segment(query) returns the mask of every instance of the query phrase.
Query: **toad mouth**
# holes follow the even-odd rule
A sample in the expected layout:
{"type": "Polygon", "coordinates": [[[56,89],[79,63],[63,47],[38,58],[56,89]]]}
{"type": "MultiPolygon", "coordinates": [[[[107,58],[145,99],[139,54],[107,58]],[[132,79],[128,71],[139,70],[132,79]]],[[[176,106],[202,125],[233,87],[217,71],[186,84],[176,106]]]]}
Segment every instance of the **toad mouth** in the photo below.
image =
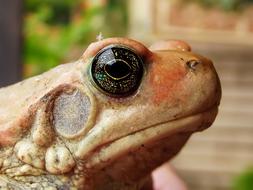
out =
{"type": "MultiPolygon", "coordinates": [[[[216,105],[205,111],[182,118],[161,123],[156,124],[149,127],[133,133],[127,135],[105,144],[96,149],[94,153],[85,161],[85,169],[94,168],[102,168],[117,159],[125,155],[130,151],[133,151],[146,144],[152,142],[158,141],[162,139],[165,139],[178,133],[190,134],[196,131],[200,131],[210,126],[215,118],[218,111],[218,106],[216,105]]],[[[18,182],[15,182],[13,176],[7,175],[0,175],[0,179],[9,183],[17,187],[23,185],[18,182]]],[[[35,167],[34,169],[46,178],[54,177],[54,175],[42,170],[37,170],[35,167]]],[[[31,173],[26,173],[26,177],[35,176],[31,173]]]]}
{"type": "Polygon", "coordinates": [[[215,105],[202,112],[181,118],[160,123],[153,125],[141,130],[131,133],[107,143],[99,147],[90,158],[87,162],[86,167],[90,168],[96,165],[100,165],[104,163],[107,163],[127,153],[127,151],[132,150],[144,145],[148,142],[153,142],[173,135],[177,133],[186,133],[190,134],[197,131],[201,131],[207,128],[211,125],[215,118],[218,112],[218,107],[219,106],[215,105]]]}

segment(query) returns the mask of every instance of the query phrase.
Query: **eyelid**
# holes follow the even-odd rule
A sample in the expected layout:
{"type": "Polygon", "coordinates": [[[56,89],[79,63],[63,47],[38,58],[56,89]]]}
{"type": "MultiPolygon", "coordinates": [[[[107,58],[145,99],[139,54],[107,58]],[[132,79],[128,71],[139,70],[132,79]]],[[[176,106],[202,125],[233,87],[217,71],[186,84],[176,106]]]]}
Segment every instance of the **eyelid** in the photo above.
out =
{"type": "Polygon", "coordinates": [[[137,55],[142,59],[142,56],[138,53],[140,52],[137,52],[134,48],[127,46],[123,44],[110,44],[106,46],[99,50],[94,56],[96,56],[102,52],[110,48],[117,47],[127,49],[131,51],[137,55]]]}
{"type": "Polygon", "coordinates": [[[96,42],[90,44],[84,53],[81,58],[85,61],[85,60],[95,56],[97,53],[106,47],[111,45],[116,44],[128,47],[133,50],[141,57],[144,59],[148,58],[148,57],[152,56],[152,52],[149,49],[139,42],[131,39],[125,38],[109,38],[96,42]]]}

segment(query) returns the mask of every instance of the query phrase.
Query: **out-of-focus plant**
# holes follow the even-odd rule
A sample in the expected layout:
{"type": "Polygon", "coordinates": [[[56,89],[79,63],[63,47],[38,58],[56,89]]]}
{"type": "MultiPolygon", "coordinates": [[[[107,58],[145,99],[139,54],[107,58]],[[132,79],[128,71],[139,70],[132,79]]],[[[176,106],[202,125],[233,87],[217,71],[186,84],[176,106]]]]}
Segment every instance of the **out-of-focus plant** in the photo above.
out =
{"type": "Polygon", "coordinates": [[[242,174],[235,178],[233,186],[233,188],[231,189],[236,190],[253,190],[253,168],[250,168],[248,169],[242,173],[242,174]]]}
{"type": "MultiPolygon", "coordinates": [[[[205,6],[206,7],[217,7],[224,10],[229,11],[239,10],[245,7],[250,4],[253,4],[253,0],[189,0],[192,1],[193,1],[205,6]]],[[[185,2],[189,2],[190,1],[188,0],[184,0],[185,2]]]]}
{"type": "Polygon", "coordinates": [[[52,67],[53,67],[60,63],[67,61],[73,52],[81,53],[88,43],[95,40],[97,35],[101,32],[107,37],[116,36],[114,35],[121,36],[126,34],[127,20],[127,13],[125,1],[109,0],[98,0],[94,1],[88,0],[63,0],[25,0],[24,36],[24,46],[23,50],[24,60],[24,77],[35,75],[45,71],[52,67]]]}

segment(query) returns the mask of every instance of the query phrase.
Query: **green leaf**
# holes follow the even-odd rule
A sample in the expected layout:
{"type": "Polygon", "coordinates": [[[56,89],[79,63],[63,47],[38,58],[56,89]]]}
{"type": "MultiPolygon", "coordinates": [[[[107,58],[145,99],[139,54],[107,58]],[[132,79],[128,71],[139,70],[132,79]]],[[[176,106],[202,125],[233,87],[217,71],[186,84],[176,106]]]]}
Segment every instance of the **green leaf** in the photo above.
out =
{"type": "Polygon", "coordinates": [[[253,190],[253,168],[250,168],[248,169],[242,173],[242,174],[235,178],[235,180],[233,184],[233,190],[253,190]]]}

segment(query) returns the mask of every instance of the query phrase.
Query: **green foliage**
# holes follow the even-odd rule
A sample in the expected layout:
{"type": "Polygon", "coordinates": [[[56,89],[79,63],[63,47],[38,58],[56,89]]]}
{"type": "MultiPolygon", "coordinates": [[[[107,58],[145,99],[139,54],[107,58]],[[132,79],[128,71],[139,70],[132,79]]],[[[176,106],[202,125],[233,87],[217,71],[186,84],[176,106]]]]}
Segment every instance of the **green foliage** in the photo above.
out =
{"type": "Polygon", "coordinates": [[[47,22],[56,23],[67,23],[71,13],[71,9],[75,7],[75,6],[82,1],[78,0],[74,0],[76,1],[70,0],[63,0],[65,1],[59,0],[42,0],[44,1],[38,0],[26,0],[25,3],[25,10],[28,12],[32,12],[34,13],[39,12],[45,10],[50,12],[45,13],[47,17],[46,20],[47,22]]]}
{"type": "Polygon", "coordinates": [[[96,39],[96,35],[102,32],[104,36],[109,37],[116,35],[124,35],[126,30],[126,10],[125,1],[108,0],[105,5],[99,5],[87,6],[87,2],[84,0],[64,0],[66,1],[58,0],[25,0],[24,36],[24,46],[23,51],[25,72],[24,73],[25,77],[38,74],[47,70],[67,60],[73,50],[80,49],[84,50],[85,46],[96,39]]]}
{"type": "Polygon", "coordinates": [[[207,7],[217,7],[222,9],[228,11],[238,10],[246,6],[251,3],[253,3],[253,0],[191,0],[197,2],[207,7]]]}
{"type": "Polygon", "coordinates": [[[253,168],[251,168],[247,170],[237,177],[234,182],[233,186],[233,190],[253,190],[253,168]]]}

